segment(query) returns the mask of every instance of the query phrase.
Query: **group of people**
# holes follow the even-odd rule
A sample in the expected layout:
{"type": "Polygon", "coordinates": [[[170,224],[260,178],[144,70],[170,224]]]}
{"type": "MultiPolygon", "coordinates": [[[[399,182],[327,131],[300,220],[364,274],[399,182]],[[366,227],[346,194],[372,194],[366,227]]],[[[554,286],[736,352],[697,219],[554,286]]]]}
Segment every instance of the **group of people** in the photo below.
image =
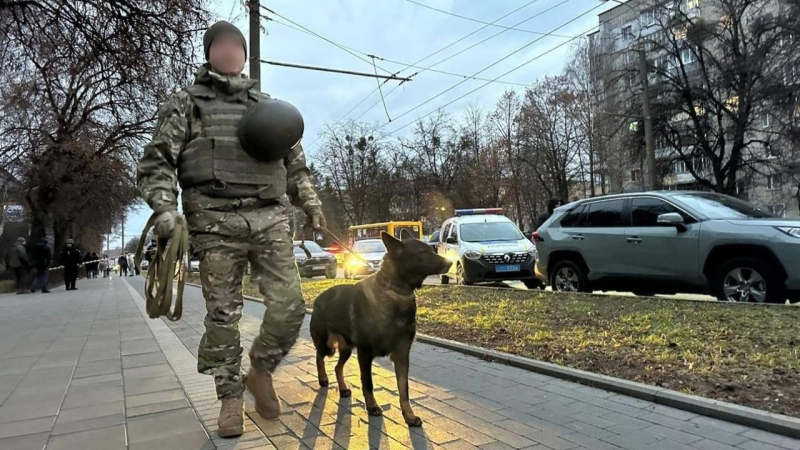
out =
{"type": "MultiPolygon", "coordinates": [[[[43,293],[49,293],[48,287],[49,275],[53,261],[53,255],[46,239],[41,239],[29,252],[26,246],[26,239],[21,237],[17,239],[9,258],[9,265],[14,273],[17,287],[17,294],[23,294],[29,291],[33,293],[39,290],[43,293]]],[[[72,239],[66,239],[63,250],[59,254],[59,263],[63,268],[63,272],[66,290],[77,290],[76,283],[80,270],[80,265],[84,266],[86,273],[86,278],[97,278],[102,273],[103,278],[110,277],[115,261],[107,255],[100,256],[95,252],[86,252],[83,257],[72,239]]],[[[131,276],[139,274],[132,257],[128,255],[121,255],[117,261],[120,276],[131,276]]]]}

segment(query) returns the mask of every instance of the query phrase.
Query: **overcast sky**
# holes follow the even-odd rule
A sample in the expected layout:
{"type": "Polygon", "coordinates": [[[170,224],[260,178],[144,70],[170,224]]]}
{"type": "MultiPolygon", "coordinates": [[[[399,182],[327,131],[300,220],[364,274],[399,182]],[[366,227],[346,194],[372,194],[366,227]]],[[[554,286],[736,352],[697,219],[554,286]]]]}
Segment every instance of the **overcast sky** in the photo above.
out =
{"type": "MultiPolygon", "coordinates": [[[[287,24],[295,23],[340,45],[352,48],[359,58],[322,39],[270,21],[262,22],[268,31],[261,36],[261,57],[266,60],[373,73],[375,69],[364,53],[406,64],[413,64],[440,49],[474,32],[471,36],[416,65],[428,67],[485,39],[492,38],[434,67],[438,70],[470,76],[510,54],[517,52],[476,76],[492,80],[525,62],[532,61],[499,79],[508,83],[529,84],[544,76],[560,73],[574,42],[568,36],[583,36],[598,24],[598,14],[614,5],[592,0],[262,0],[262,4],[284,18],[263,11],[265,15],[287,24]],[[414,2],[484,22],[492,22],[519,8],[496,24],[529,31],[507,30],[474,22],[423,7],[414,2]],[[559,36],[544,36],[530,32],[555,34],[559,36]]],[[[303,114],[307,126],[303,143],[311,160],[319,142],[314,143],[325,123],[334,123],[376,89],[378,83],[372,78],[262,65],[262,90],[275,97],[292,102],[303,114]]],[[[399,75],[407,76],[421,70],[411,81],[403,84],[390,95],[385,95],[399,83],[391,80],[382,86],[391,124],[381,103],[370,109],[381,98],[377,91],[344,119],[354,119],[363,114],[359,120],[385,124],[384,131],[391,132],[443,106],[483,85],[487,81],[468,80],[455,87],[463,78],[407,67],[399,75]],[[449,91],[413,111],[419,104],[452,87],[449,91]]],[[[524,90],[523,86],[493,82],[443,109],[456,117],[471,103],[490,109],[504,89],[524,90]]],[[[232,20],[249,39],[247,15],[237,0],[216,0],[212,9],[219,19],[232,20]]],[[[151,212],[144,206],[126,221],[126,240],[140,232],[151,212]]],[[[379,74],[396,72],[406,66],[377,60],[379,74]]],[[[405,127],[394,134],[400,137],[410,129],[405,127]]],[[[110,246],[120,245],[119,239],[114,239],[110,246]]]]}

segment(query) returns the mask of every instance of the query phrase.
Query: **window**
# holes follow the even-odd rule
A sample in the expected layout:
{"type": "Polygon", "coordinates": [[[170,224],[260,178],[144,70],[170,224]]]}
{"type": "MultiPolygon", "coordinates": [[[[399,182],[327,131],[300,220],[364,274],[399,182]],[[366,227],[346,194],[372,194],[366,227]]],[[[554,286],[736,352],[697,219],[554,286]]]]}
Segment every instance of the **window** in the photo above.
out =
{"type": "Polygon", "coordinates": [[[580,205],[571,211],[567,213],[563,219],[560,222],[561,227],[569,228],[574,227],[584,226],[586,218],[585,212],[587,209],[587,205],[580,205]]]}
{"type": "Polygon", "coordinates": [[[673,213],[680,213],[686,223],[694,221],[691,217],[676,208],[670,204],[662,200],[654,198],[633,198],[631,206],[631,227],[651,227],[658,226],[657,221],[658,216],[662,214],[673,213]]]}
{"type": "Polygon", "coordinates": [[[699,8],[700,6],[701,1],[699,0],[685,0],[684,4],[685,10],[686,11],[693,9],[699,8]]]}
{"type": "Polygon", "coordinates": [[[782,181],[779,176],[773,176],[775,175],[771,176],[767,176],[767,190],[773,191],[776,190],[780,190],[782,187],[782,181]]]}
{"type": "Polygon", "coordinates": [[[589,204],[589,211],[587,216],[588,222],[588,226],[597,228],[604,227],[619,227],[623,226],[622,214],[623,204],[623,199],[617,200],[602,201],[589,204]]]}
{"type": "Polygon", "coordinates": [[[634,51],[626,51],[624,54],[624,63],[627,65],[633,64],[636,60],[636,55],[634,51]]]}
{"type": "Polygon", "coordinates": [[[699,212],[708,217],[708,219],[717,220],[751,218],[768,218],[774,216],[763,210],[757,208],[742,200],[732,197],[720,194],[712,193],[692,193],[690,194],[677,194],[673,196],[674,199],[699,212]]]}
{"type": "Polygon", "coordinates": [[[623,27],[621,32],[623,38],[631,38],[633,37],[632,28],[630,25],[628,26],[623,27]]]}
{"type": "Polygon", "coordinates": [[[686,48],[682,49],[680,54],[681,56],[681,60],[684,65],[687,65],[692,63],[696,61],[696,56],[694,52],[689,48],[686,48]]]}
{"type": "Polygon", "coordinates": [[[355,243],[352,248],[354,253],[381,253],[387,251],[385,246],[382,241],[378,240],[363,240],[355,243]]]}
{"type": "Polygon", "coordinates": [[[772,214],[777,217],[785,217],[785,212],[786,208],[785,205],[780,204],[778,205],[772,205],[768,208],[772,214]]]}
{"type": "Polygon", "coordinates": [[[629,132],[634,133],[638,131],[638,121],[632,121],[634,122],[630,122],[628,126],[629,132]]]}
{"type": "Polygon", "coordinates": [[[633,169],[635,170],[631,170],[630,175],[632,183],[633,182],[637,182],[641,180],[641,170],[639,169],[633,169]]]}
{"type": "Polygon", "coordinates": [[[769,128],[771,125],[771,116],[767,113],[766,113],[761,116],[761,124],[762,128],[769,128]]]}
{"type": "Polygon", "coordinates": [[[462,237],[462,240],[466,242],[483,242],[506,241],[515,241],[524,239],[524,237],[517,227],[511,221],[506,222],[491,222],[469,223],[460,225],[462,237]]]}
{"type": "Polygon", "coordinates": [[[655,11],[651,10],[649,11],[643,12],[640,17],[640,23],[645,27],[651,26],[655,24],[655,11]]]}
{"type": "Polygon", "coordinates": [[[686,162],[686,161],[682,160],[678,160],[673,162],[671,168],[671,172],[674,174],[681,174],[689,172],[686,162]]]}
{"type": "Polygon", "coordinates": [[[441,242],[445,242],[449,236],[450,231],[452,224],[453,223],[447,223],[444,228],[440,236],[441,236],[441,242]]]}
{"type": "Polygon", "coordinates": [[[459,237],[459,226],[455,224],[452,226],[451,237],[455,238],[457,241],[459,237]]]}

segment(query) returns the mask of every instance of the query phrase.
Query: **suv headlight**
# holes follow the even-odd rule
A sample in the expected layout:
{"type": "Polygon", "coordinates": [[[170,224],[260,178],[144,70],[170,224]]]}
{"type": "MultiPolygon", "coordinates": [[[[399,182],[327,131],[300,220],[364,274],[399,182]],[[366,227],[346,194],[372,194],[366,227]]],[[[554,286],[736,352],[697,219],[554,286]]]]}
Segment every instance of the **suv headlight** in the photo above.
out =
{"type": "Polygon", "coordinates": [[[479,259],[482,255],[482,253],[478,251],[474,250],[469,250],[465,252],[464,256],[468,259],[475,260],[479,259]]]}
{"type": "Polygon", "coordinates": [[[778,230],[783,232],[791,236],[796,238],[800,238],[800,227],[776,227],[778,230]]]}
{"type": "Polygon", "coordinates": [[[539,259],[538,258],[538,254],[537,250],[535,246],[531,246],[528,250],[527,253],[535,258],[539,259]]]}

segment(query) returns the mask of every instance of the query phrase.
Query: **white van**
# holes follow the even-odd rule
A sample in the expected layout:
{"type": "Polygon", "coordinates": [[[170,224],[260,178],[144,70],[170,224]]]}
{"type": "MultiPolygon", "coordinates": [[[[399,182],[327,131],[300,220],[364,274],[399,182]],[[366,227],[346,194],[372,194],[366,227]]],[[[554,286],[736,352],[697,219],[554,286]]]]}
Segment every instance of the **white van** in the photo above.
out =
{"type": "Polygon", "coordinates": [[[502,208],[456,210],[456,216],[444,222],[438,245],[438,254],[447,258],[454,262],[449,272],[442,276],[442,284],[448,284],[451,278],[461,285],[470,285],[478,282],[521,281],[529,288],[537,288],[541,286],[535,275],[534,268],[537,255],[535,247],[511,220],[504,216],[502,208]]]}

